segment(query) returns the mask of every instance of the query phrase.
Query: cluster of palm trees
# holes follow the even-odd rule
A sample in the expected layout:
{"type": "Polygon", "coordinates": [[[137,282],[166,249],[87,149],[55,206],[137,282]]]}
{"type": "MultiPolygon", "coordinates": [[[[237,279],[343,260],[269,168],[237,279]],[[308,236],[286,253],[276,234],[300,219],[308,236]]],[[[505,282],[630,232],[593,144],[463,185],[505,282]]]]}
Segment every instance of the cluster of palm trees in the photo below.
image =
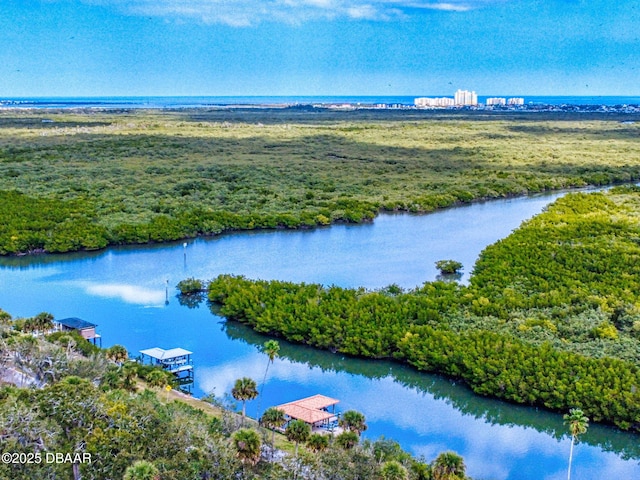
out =
{"type": "Polygon", "coordinates": [[[45,312],[41,312],[35,316],[25,320],[22,328],[24,332],[40,333],[44,333],[49,331],[53,328],[54,324],[54,318],[52,314],[45,312]]]}
{"type": "MultiPolygon", "coordinates": [[[[286,425],[284,433],[287,439],[295,444],[295,456],[298,456],[299,445],[305,443],[312,452],[319,452],[329,447],[329,438],[325,435],[312,433],[310,425],[300,420],[294,420],[288,421],[283,411],[274,407],[268,408],[260,417],[260,409],[258,405],[258,417],[260,425],[272,430],[271,445],[272,451],[275,450],[275,432],[286,425]]],[[[242,403],[241,427],[244,427],[246,416],[246,402],[262,396],[265,386],[269,368],[278,355],[280,348],[279,343],[275,340],[266,341],[261,349],[268,356],[268,360],[261,387],[259,392],[255,381],[248,377],[243,377],[236,380],[231,392],[234,399],[242,403]]],[[[346,449],[353,448],[359,441],[361,433],[367,429],[365,417],[362,413],[351,410],[344,413],[339,420],[339,424],[344,430],[336,439],[337,444],[346,449]]],[[[255,430],[242,428],[233,435],[234,445],[243,464],[254,465],[259,460],[261,443],[259,434],[255,430]]]]}

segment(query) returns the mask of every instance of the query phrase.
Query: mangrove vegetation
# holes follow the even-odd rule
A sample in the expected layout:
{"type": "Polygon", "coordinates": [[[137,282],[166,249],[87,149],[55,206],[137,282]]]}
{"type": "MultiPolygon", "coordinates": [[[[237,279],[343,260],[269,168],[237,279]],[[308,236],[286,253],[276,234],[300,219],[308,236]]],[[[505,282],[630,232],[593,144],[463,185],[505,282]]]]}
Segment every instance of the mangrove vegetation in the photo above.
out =
{"type": "Polygon", "coordinates": [[[520,114],[442,114],[423,112],[320,112],[309,109],[234,110],[199,110],[169,111],[60,111],[2,110],[0,120],[0,254],[94,250],[113,244],[160,242],[241,229],[314,227],[339,222],[368,222],[380,211],[426,212],[461,203],[575,186],[610,184],[640,179],[639,127],[612,116],[520,114]]]}
{"type": "Polygon", "coordinates": [[[223,274],[209,283],[209,300],[220,305],[220,315],[248,324],[257,331],[328,350],[361,357],[397,359],[424,371],[437,372],[463,379],[476,393],[561,411],[579,408],[593,421],[612,423],[623,429],[640,430],[640,305],[637,294],[640,289],[640,190],[636,187],[618,187],[607,193],[572,194],[559,199],[542,214],[525,223],[505,239],[483,250],[468,286],[436,280],[407,292],[387,288],[379,291],[277,281],[252,280],[223,274]]]}

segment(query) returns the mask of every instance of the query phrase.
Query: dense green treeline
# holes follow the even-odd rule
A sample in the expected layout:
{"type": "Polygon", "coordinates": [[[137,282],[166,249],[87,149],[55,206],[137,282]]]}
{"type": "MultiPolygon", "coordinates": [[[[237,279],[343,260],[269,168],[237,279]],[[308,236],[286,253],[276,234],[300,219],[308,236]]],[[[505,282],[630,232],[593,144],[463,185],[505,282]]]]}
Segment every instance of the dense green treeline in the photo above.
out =
{"type": "Polygon", "coordinates": [[[569,195],[557,201],[543,214],[528,221],[510,236],[485,249],[475,266],[472,282],[475,291],[493,299],[495,307],[491,313],[501,317],[514,308],[553,307],[579,303],[578,309],[594,305],[610,312],[619,308],[617,316],[639,314],[640,310],[634,308],[640,286],[640,189],[636,187],[620,187],[610,194],[598,193],[569,195]]]}
{"type": "Polygon", "coordinates": [[[221,304],[220,314],[245,323],[260,332],[284,337],[288,340],[356,356],[399,359],[425,371],[439,372],[464,379],[476,393],[563,411],[579,405],[593,420],[613,423],[622,428],[640,430],[640,358],[640,322],[638,297],[640,256],[640,194],[635,187],[620,187],[607,194],[576,194],[563,197],[542,214],[482,253],[469,286],[434,281],[406,293],[390,288],[377,292],[274,281],[254,281],[227,275],[219,276],[209,284],[209,300],[221,304]]]}
{"type": "MultiPolygon", "coordinates": [[[[220,314],[249,324],[258,331],[284,337],[288,340],[353,355],[377,358],[390,357],[407,362],[421,370],[441,373],[462,378],[479,394],[490,395],[516,402],[564,410],[579,404],[593,420],[611,422],[624,429],[640,429],[637,420],[640,416],[640,369],[632,363],[609,358],[589,358],[574,353],[556,351],[547,344],[540,346],[529,345],[509,335],[478,330],[462,333],[452,331],[431,306],[443,303],[418,294],[409,293],[394,299],[381,294],[332,287],[325,289],[317,285],[299,285],[283,282],[250,281],[240,277],[221,276],[210,283],[210,300],[221,303],[220,314]]],[[[432,293],[455,293],[448,284],[434,282],[432,293]]]]}
{"type": "Polygon", "coordinates": [[[0,254],[39,251],[55,252],[101,248],[108,244],[157,242],[218,233],[229,229],[292,228],[371,220],[380,210],[424,212],[477,199],[503,197],[566,187],[621,182],[640,179],[640,147],[637,127],[604,117],[586,120],[581,117],[494,116],[470,115],[442,116],[410,113],[366,116],[344,115],[319,116],[316,112],[292,112],[285,109],[262,113],[213,111],[183,112],[0,112],[0,254]]]}
{"type": "MultiPolygon", "coordinates": [[[[525,405],[505,407],[498,402],[480,398],[469,389],[464,388],[461,383],[443,378],[438,375],[425,375],[413,367],[400,365],[394,360],[381,360],[373,361],[364,357],[349,357],[342,355],[334,355],[313,347],[304,348],[299,345],[280,340],[279,358],[284,358],[291,362],[318,368],[326,372],[347,372],[354,375],[363,375],[371,379],[387,379],[391,378],[402,386],[444,401],[464,414],[494,425],[525,426],[535,429],[559,440],[566,435],[566,428],[558,421],[551,421],[548,416],[539,414],[525,405]]],[[[608,428],[590,428],[590,435],[580,441],[604,450],[614,452],[624,458],[640,458],[640,445],[634,435],[629,435],[623,431],[615,431],[608,428]]],[[[261,348],[268,336],[258,333],[246,324],[235,321],[226,321],[222,326],[230,338],[261,348]]]]}

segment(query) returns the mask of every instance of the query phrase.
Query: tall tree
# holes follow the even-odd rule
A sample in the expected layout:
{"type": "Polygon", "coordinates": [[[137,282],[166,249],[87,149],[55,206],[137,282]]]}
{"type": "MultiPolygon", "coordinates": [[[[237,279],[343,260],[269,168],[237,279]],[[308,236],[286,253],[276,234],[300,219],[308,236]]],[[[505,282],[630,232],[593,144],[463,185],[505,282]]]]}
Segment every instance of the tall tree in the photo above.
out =
{"type": "Polygon", "coordinates": [[[285,435],[289,441],[293,441],[295,445],[295,455],[297,458],[298,452],[298,447],[300,442],[306,442],[309,437],[311,433],[311,427],[306,423],[301,420],[292,420],[287,426],[285,430],[285,435]]]}
{"type": "Polygon", "coordinates": [[[233,398],[242,402],[242,424],[243,426],[246,414],[246,401],[254,399],[258,396],[258,392],[256,388],[256,383],[252,378],[244,377],[240,379],[237,379],[231,391],[233,398]]]}
{"type": "Polygon", "coordinates": [[[578,442],[578,436],[587,433],[589,418],[585,416],[583,411],[578,408],[574,408],[569,411],[569,413],[563,416],[566,425],[568,424],[571,437],[571,443],[568,468],[568,480],[571,478],[571,469],[574,444],[578,442]]]}
{"type": "Polygon", "coordinates": [[[432,475],[434,480],[462,480],[466,478],[466,467],[463,458],[454,452],[443,452],[435,459],[432,465],[432,475]]]}
{"type": "Polygon", "coordinates": [[[270,364],[272,364],[274,360],[278,355],[280,348],[278,341],[272,339],[265,342],[260,350],[268,356],[268,360],[264,375],[263,380],[260,391],[260,394],[258,402],[257,414],[257,418],[260,418],[260,403],[263,396],[265,386],[268,372],[270,364]]]}
{"type": "Polygon", "coordinates": [[[256,431],[251,429],[240,429],[233,434],[233,442],[237,452],[237,455],[243,464],[255,465],[258,461],[260,457],[261,447],[260,437],[256,431]]]}
{"type": "Polygon", "coordinates": [[[260,419],[260,423],[267,428],[272,429],[272,447],[276,446],[275,445],[275,429],[281,427],[286,423],[286,419],[283,411],[273,407],[266,410],[260,419]]]}
{"type": "Polygon", "coordinates": [[[361,413],[354,410],[350,410],[343,413],[339,421],[339,425],[345,429],[354,432],[360,437],[361,433],[367,429],[367,426],[365,420],[365,416],[361,413]]]}

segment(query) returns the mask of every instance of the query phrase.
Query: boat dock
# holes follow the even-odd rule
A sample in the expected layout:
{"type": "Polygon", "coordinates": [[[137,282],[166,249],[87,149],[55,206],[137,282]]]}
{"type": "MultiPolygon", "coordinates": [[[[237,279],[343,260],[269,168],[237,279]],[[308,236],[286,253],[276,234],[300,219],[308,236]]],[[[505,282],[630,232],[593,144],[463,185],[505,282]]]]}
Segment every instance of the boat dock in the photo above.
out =
{"type": "Polygon", "coordinates": [[[142,363],[145,363],[145,357],[148,357],[151,364],[159,366],[177,376],[187,372],[188,377],[193,377],[193,363],[191,357],[193,352],[180,348],[174,348],[167,350],[157,347],[141,350],[142,358],[142,363]]]}
{"type": "Polygon", "coordinates": [[[313,432],[335,434],[339,433],[343,430],[338,426],[338,421],[340,414],[335,412],[335,405],[340,401],[335,399],[319,394],[313,396],[273,407],[283,411],[288,422],[292,420],[300,420],[310,425],[313,432]]]}

